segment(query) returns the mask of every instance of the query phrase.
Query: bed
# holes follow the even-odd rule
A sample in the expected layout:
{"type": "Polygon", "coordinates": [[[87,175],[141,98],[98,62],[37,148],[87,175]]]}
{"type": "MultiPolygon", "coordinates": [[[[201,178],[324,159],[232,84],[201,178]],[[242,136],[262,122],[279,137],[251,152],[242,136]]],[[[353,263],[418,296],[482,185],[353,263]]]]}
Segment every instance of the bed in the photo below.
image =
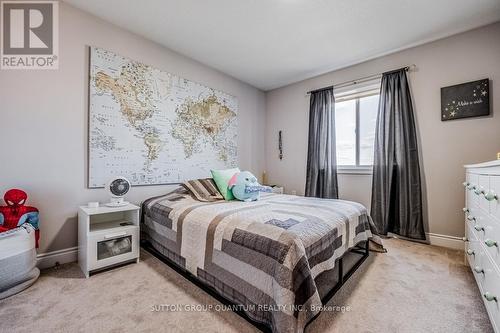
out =
{"type": "Polygon", "coordinates": [[[142,206],[141,236],[142,244],[191,280],[217,296],[261,329],[276,332],[301,332],[320,312],[323,305],[368,255],[368,240],[373,238],[371,219],[362,205],[351,201],[320,199],[269,193],[263,193],[260,200],[252,202],[229,201],[199,202],[184,187],[180,186],[168,194],[146,200],[142,206]],[[349,270],[344,267],[342,261],[347,254],[359,256],[351,262],[349,270]]]}

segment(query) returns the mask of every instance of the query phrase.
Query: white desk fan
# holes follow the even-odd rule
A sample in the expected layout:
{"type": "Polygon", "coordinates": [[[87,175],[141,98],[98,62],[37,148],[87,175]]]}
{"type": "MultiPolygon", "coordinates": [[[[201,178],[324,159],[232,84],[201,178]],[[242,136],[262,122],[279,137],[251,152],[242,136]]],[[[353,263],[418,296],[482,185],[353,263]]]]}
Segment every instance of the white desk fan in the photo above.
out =
{"type": "Polygon", "coordinates": [[[128,205],[128,201],[124,201],[124,197],[126,193],[130,190],[131,185],[129,181],[125,178],[120,176],[113,179],[108,183],[107,188],[111,195],[111,199],[109,203],[106,203],[106,206],[111,207],[120,207],[128,205]]]}

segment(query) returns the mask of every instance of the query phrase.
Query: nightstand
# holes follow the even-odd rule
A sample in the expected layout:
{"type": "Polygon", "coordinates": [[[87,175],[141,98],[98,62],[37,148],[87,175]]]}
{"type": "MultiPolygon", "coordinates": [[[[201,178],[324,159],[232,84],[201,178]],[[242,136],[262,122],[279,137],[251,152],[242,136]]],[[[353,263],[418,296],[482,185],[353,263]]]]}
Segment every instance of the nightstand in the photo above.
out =
{"type": "Polygon", "coordinates": [[[86,206],[80,206],[78,213],[78,242],[79,246],[78,257],[79,264],[82,271],[88,279],[91,272],[119,264],[132,261],[139,262],[139,216],[140,208],[132,203],[122,207],[106,207],[90,208],[86,206]]]}
{"type": "Polygon", "coordinates": [[[284,188],[283,186],[275,185],[269,185],[272,189],[272,193],[279,194],[284,194],[284,188]]]}

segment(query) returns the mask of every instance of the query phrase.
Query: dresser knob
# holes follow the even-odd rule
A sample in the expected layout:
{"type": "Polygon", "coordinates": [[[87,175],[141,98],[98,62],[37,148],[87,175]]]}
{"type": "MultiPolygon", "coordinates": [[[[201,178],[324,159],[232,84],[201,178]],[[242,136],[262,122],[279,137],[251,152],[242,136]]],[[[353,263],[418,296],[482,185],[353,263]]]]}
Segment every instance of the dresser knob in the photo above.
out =
{"type": "Polygon", "coordinates": [[[484,274],[484,270],[478,266],[475,266],[474,269],[475,272],[479,274],[482,274],[480,273],[484,274]]]}
{"type": "Polygon", "coordinates": [[[483,295],[486,300],[491,302],[492,301],[498,302],[497,301],[497,297],[488,292],[487,292],[483,295]]]}
{"type": "Polygon", "coordinates": [[[486,200],[490,201],[497,200],[498,200],[498,197],[494,192],[490,190],[491,191],[487,191],[484,195],[486,200]]]}
{"type": "Polygon", "coordinates": [[[465,206],[462,210],[464,211],[462,212],[468,213],[471,211],[467,208],[465,206]]]}
{"type": "Polygon", "coordinates": [[[470,215],[466,217],[468,218],[467,219],[470,221],[476,221],[476,218],[470,215]]]}
{"type": "Polygon", "coordinates": [[[484,227],[478,226],[480,225],[475,225],[474,228],[476,231],[484,231],[485,230],[484,227]]]}
{"type": "Polygon", "coordinates": [[[484,243],[489,247],[497,246],[498,248],[498,244],[497,241],[492,240],[490,239],[486,239],[484,243]]]}
{"type": "Polygon", "coordinates": [[[467,251],[467,255],[471,256],[475,254],[475,253],[472,249],[468,249],[467,251]]]}

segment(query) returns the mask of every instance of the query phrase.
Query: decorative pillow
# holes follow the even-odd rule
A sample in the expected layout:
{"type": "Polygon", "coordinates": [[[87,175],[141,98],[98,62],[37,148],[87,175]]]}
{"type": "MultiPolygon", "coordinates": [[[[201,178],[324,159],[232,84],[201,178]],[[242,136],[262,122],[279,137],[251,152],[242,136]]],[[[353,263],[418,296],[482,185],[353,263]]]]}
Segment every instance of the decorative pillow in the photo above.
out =
{"type": "Polygon", "coordinates": [[[210,202],[220,200],[224,200],[224,198],[218,190],[212,178],[207,178],[205,179],[200,179],[190,180],[183,183],[183,184],[197,200],[204,202],[210,202]]]}
{"type": "Polygon", "coordinates": [[[234,169],[216,170],[211,170],[212,175],[215,182],[220,193],[221,193],[225,200],[235,200],[231,190],[228,187],[229,181],[234,174],[240,172],[239,168],[232,168],[234,169]]]}

